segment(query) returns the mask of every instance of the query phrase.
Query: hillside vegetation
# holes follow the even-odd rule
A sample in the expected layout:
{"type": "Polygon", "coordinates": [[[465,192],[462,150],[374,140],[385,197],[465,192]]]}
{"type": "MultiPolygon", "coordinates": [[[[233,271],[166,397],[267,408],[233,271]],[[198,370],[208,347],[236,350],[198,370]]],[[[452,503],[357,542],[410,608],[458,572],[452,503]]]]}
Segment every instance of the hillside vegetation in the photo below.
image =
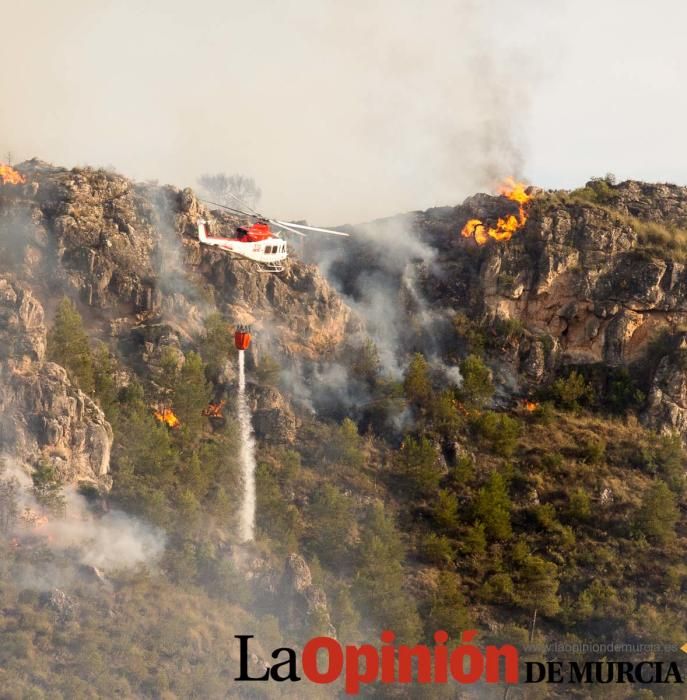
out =
{"type": "MultiPolygon", "coordinates": [[[[557,228],[545,217],[592,216],[583,234],[593,240],[592,223],[605,222],[614,184],[588,186],[591,193],[542,194],[532,209],[532,227],[501,249],[477,250],[467,242],[442,242],[441,272],[428,271],[418,288],[429,301],[444,299],[439,320],[407,308],[416,325],[399,351],[400,375],[385,366],[378,346],[316,272],[296,260],[283,280],[255,280],[215,252],[200,251],[183,227],[198,203],[184,195],[178,241],[182,255],[167,302],[142,290],[163,284],[109,257],[127,234],[89,261],[84,235],[47,211],[43,233],[61,243],[42,243],[44,262],[58,271],[47,286],[32,264],[30,236],[27,256],[1,264],[0,274],[32,291],[50,313],[44,329],[5,324],[5,331],[33,339],[33,357],[24,342],[6,350],[0,381],[9,386],[39,378],[50,362],[64,368],[71,397],[102,411],[114,434],[108,474],[64,479],[58,439],[45,445],[32,467],[32,493],[47,516],[59,518],[73,484],[97,517],[121,510],[165,535],[161,557],[119,569],[92,567],[77,548],[62,548],[39,534],[16,542],[18,507],[9,438],[6,433],[0,485],[0,699],[332,697],[332,690],[304,683],[242,688],[233,682],[239,653],[233,634],[255,634],[255,668],[278,646],[298,647],[315,634],[335,634],[343,643],[376,643],[382,630],[393,629],[399,641],[431,643],[433,631],[443,628],[457,645],[462,629],[479,629],[479,643],[542,643],[559,640],[681,644],[687,639],[685,453],[679,425],[658,424],[657,381],[680,365],[679,329],[668,324],[638,348],[610,322],[610,312],[580,308],[612,282],[581,292],[565,323],[519,307],[518,285],[533,299],[543,276],[521,282],[531,272],[518,256],[547,257],[534,243],[557,228]],[[237,510],[241,492],[232,331],[246,309],[271,315],[270,333],[287,338],[271,343],[267,331],[249,360],[248,381],[257,434],[257,541],[245,546],[237,542],[237,510]],[[172,407],[181,425],[171,430],[153,416],[161,406],[172,407]],[[109,285],[97,287],[88,276],[100,264],[114,271],[109,285]],[[210,401],[227,400],[221,420],[202,416],[210,401]],[[458,266],[470,269],[470,291],[447,275],[458,266]],[[596,313],[600,321],[586,340],[574,334],[596,313]],[[300,343],[310,344],[310,376],[304,369],[300,343]],[[324,399],[312,389],[318,380],[334,393],[324,399]],[[446,366],[460,369],[461,382],[447,380],[446,366]],[[596,338],[624,338],[619,350],[596,338]],[[498,258],[500,282],[487,277],[498,258]],[[437,342],[417,347],[422,332],[437,342]],[[45,358],[35,338],[43,332],[45,358]]],[[[366,687],[368,697],[454,697],[451,688],[366,687]]],[[[9,214],[38,205],[39,195],[16,201],[6,197],[1,203],[0,248],[17,229],[9,214]]],[[[606,685],[599,697],[654,698],[649,690],[606,685]]],[[[113,187],[118,175],[40,171],[43,177],[103,178],[113,187]]],[[[431,243],[447,223],[440,211],[423,235],[431,243]]],[[[538,687],[536,697],[563,697],[555,686],[538,687]]],[[[503,697],[503,688],[479,689],[480,697],[503,697]]],[[[355,297],[355,272],[346,270],[350,296],[355,297]]],[[[77,193],[69,200],[72,210],[88,199],[77,193]]],[[[619,238],[632,222],[619,218],[619,238]]],[[[682,697],[667,686],[660,697],[682,697]]]]}

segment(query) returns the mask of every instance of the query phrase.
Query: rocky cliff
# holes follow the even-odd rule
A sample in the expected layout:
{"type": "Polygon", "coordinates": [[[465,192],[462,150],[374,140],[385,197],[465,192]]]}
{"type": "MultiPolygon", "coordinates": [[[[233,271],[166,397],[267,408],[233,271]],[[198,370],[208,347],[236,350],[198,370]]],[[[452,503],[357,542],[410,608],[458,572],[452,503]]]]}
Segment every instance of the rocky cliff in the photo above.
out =
{"type": "Polygon", "coordinates": [[[276,328],[273,335],[284,351],[314,356],[331,351],[342,341],[352,320],[350,312],[314,267],[289,259],[284,275],[255,274],[254,266],[197,243],[197,217],[224,220],[228,217],[208,212],[192,191],[132,182],[117,174],[100,170],[57,168],[35,160],[16,167],[27,178],[24,185],[0,185],[0,222],[5,265],[31,284],[38,295],[73,294],[90,311],[90,318],[106,330],[121,334],[123,329],[136,323],[167,319],[181,335],[194,333],[203,314],[210,306],[247,322],[257,321],[258,330],[276,328]]]}
{"type": "MultiPolygon", "coordinates": [[[[401,356],[417,349],[438,357],[447,369],[468,349],[452,329],[462,315],[495,340],[488,355],[500,386],[499,396],[506,401],[544,386],[571,367],[631,368],[647,397],[641,409],[645,422],[658,429],[687,430],[687,387],[683,387],[680,335],[687,318],[687,271],[683,247],[687,234],[687,189],[669,185],[596,181],[575,192],[532,191],[525,224],[510,240],[479,245],[459,234],[468,218],[490,221],[514,211],[512,201],[479,193],[459,205],[410,214],[385,221],[386,233],[378,240],[362,235],[338,249],[336,264],[325,267],[332,283],[351,299],[360,299],[380,274],[388,291],[398,290],[388,315],[401,338],[394,351],[401,356]]],[[[282,275],[256,274],[252,265],[197,243],[197,217],[208,217],[217,228],[236,223],[227,214],[208,210],[192,191],[131,181],[115,173],[85,168],[66,170],[35,160],[16,166],[27,181],[20,185],[0,185],[0,270],[26,289],[13,314],[25,317],[29,325],[19,334],[9,333],[23,367],[42,358],[45,333],[30,325],[42,305],[49,319],[62,294],[77,300],[92,333],[106,339],[131,366],[155,366],[165,348],[185,349],[199,336],[204,318],[217,311],[227,318],[254,324],[257,338],[253,363],[258,362],[261,352],[314,361],[339,357],[347,339],[363,326],[317,268],[291,256],[282,275]]],[[[275,388],[254,397],[258,435],[281,442],[291,442],[299,420],[275,388]]],[[[67,430],[59,441],[88,443],[91,437],[67,430]]],[[[336,241],[316,244],[322,249],[342,244],[336,241]]],[[[107,471],[101,460],[92,473],[107,471]]]]}
{"type": "MultiPolygon", "coordinates": [[[[0,184],[0,332],[3,338],[0,394],[5,448],[30,465],[43,455],[59,461],[60,473],[68,480],[101,478],[107,473],[112,432],[100,409],[71,383],[63,369],[45,361],[46,335],[57,301],[65,295],[76,302],[92,337],[105,340],[124,370],[117,383],[126,383],[132,370],[153,377],[166,347],[180,352],[197,346],[205,318],[218,312],[231,321],[254,324],[253,365],[258,364],[261,348],[286,360],[296,356],[313,361],[335,355],[349,332],[359,326],[350,311],[315,268],[290,258],[282,275],[257,274],[253,265],[197,243],[197,220],[201,215],[219,226],[237,223],[219,212],[209,212],[191,191],[134,182],[113,172],[83,168],[67,170],[34,159],[16,167],[26,181],[22,184],[0,184]]],[[[292,440],[296,418],[277,389],[266,389],[266,393],[255,390],[257,431],[278,442],[292,440]]]]}
{"type": "Polygon", "coordinates": [[[89,481],[107,485],[112,438],[112,430],[100,408],[71,382],[63,368],[45,360],[46,336],[43,307],[24,284],[0,276],[0,450],[29,468],[42,460],[51,463],[64,481],[89,481]]]}
{"type": "Polygon", "coordinates": [[[526,222],[509,240],[490,240],[484,246],[460,234],[468,219],[479,219],[493,224],[498,218],[517,213],[517,205],[502,196],[475,194],[458,206],[411,213],[371,224],[372,235],[352,243],[354,255],[349,259],[335,243],[325,242],[318,258],[330,262],[330,275],[338,288],[358,301],[369,291],[369,279],[383,279],[384,294],[398,294],[393,309],[401,309],[399,352],[419,351],[440,357],[445,365],[454,363],[466,350],[465,334],[453,332],[462,317],[487,338],[489,359],[500,385],[499,397],[506,400],[532,392],[575,367],[627,368],[649,398],[641,410],[645,421],[654,428],[685,432],[687,395],[682,385],[682,370],[675,353],[687,318],[687,273],[685,251],[687,239],[687,188],[672,185],[594,180],[578,191],[543,191],[531,187],[526,222]],[[393,260],[399,249],[410,253],[398,264],[393,260]]]}

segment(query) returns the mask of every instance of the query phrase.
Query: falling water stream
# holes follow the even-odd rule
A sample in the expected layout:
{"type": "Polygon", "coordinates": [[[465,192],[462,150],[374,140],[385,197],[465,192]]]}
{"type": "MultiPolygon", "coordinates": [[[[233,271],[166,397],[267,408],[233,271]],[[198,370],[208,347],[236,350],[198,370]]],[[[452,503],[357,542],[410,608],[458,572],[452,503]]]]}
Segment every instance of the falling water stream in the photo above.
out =
{"type": "Polygon", "coordinates": [[[243,495],[240,512],[239,528],[240,540],[244,542],[252,541],[254,537],[256,497],[255,482],[255,443],[250,412],[245,392],[245,353],[242,349],[238,351],[239,370],[238,401],[238,417],[241,435],[240,456],[243,486],[243,495]]]}

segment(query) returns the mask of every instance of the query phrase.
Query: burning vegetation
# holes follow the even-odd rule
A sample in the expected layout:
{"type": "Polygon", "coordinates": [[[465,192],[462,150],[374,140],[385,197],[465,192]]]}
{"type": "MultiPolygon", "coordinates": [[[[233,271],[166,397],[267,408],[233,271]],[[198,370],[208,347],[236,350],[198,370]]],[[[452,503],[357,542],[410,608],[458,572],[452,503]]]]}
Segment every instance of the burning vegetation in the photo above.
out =
{"type": "Polygon", "coordinates": [[[169,429],[176,429],[181,426],[181,422],[171,408],[162,408],[154,411],[154,416],[157,421],[165,424],[169,429]]]}
{"type": "Polygon", "coordinates": [[[219,402],[213,402],[209,403],[207,407],[202,411],[202,415],[206,417],[213,418],[223,418],[223,410],[226,403],[225,399],[219,402]]]}
{"type": "Polygon", "coordinates": [[[469,238],[473,237],[478,245],[485,245],[490,238],[499,241],[508,241],[516,231],[523,227],[527,220],[526,207],[533,196],[526,192],[525,183],[517,182],[512,178],[508,178],[498,189],[498,194],[518,204],[518,216],[512,214],[499,218],[494,226],[489,226],[479,219],[470,219],[465,225],[461,233],[463,237],[469,238]]]}
{"type": "Polygon", "coordinates": [[[12,184],[16,185],[25,183],[25,179],[22,175],[9,165],[0,162],[0,181],[3,184],[12,184]]]}

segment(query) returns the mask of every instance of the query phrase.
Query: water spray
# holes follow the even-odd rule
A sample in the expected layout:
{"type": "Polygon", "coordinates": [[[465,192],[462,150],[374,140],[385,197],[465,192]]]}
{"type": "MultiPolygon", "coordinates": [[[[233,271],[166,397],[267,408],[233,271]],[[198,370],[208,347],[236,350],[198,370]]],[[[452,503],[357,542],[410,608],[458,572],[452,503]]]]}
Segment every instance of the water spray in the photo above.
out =
{"type": "Polygon", "coordinates": [[[255,442],[250,411],[245,393],[245,351],[251,342],[250,329],[244,326],[239,326],[235,333],[235,342],[238,352],[239,378],[238,387],[238,418],[241,438],[240,451],[240,457],[243,491],[239,519],[239,533],[241,542],[249,542],[254,539],[256,499],[255,474],[256,463],[255,454],[255,442]]]}

